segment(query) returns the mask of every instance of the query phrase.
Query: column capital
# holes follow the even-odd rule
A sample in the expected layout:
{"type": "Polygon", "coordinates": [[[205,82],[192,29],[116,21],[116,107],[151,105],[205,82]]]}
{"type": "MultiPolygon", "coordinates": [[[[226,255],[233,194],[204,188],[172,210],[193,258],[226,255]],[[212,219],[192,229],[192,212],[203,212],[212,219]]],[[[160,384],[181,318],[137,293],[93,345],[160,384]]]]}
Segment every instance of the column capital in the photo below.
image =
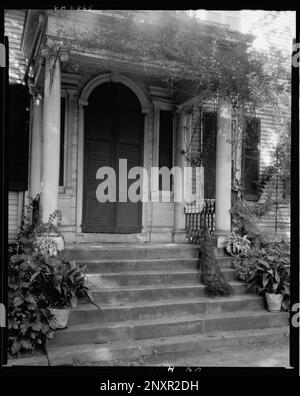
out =
{"type": "Polygon", "coordinates": [[[58,60],[61,62],[68,62],[69,60],[69,50],[60,48],[60,47],[54,44],[52,45],[44,45],[41,50],[40,52],[40,56],[45,59],[56,62],[58,60]]]}

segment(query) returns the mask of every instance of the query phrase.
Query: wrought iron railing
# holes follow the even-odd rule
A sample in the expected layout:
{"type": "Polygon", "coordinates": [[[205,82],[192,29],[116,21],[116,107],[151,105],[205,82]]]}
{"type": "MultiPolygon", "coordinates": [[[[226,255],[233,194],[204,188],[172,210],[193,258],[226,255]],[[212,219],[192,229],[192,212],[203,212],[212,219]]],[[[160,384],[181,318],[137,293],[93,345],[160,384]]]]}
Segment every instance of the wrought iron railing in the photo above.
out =
{"type": "Polygon", "coordinates": [[[206,228],[208,231],[213,232],[215,228],[215,199],[206,199],[201,202],[196,204],[190,204],[186,205],[185,209],[186,227],[186,233],[187,237],[191,243],[199,243],[200,236],[203,229],[206,228]]]}

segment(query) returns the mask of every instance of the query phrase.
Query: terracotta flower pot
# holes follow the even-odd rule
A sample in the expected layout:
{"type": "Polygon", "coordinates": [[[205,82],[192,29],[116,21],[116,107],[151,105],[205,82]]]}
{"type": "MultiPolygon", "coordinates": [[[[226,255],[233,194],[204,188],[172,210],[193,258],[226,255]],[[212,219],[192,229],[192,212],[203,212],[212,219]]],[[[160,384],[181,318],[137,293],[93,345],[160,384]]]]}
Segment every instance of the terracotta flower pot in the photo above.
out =
{"type": "Polygon", "coordinates": [[[278,312],[282,309],[281,308],[283,297],[283,295],[281,294],[267,293],[265,293],[268,309],[271,312],[278,312]]]}
{"type": "Polygon", "coordinates": [[[56,321],[56,328],[59,329],[66,328],[67,326],[68,321],[70,312],[70,309],[68,308],[64,308],[60,309],[56,308],[51,308],[50,310],[56,321]]]}

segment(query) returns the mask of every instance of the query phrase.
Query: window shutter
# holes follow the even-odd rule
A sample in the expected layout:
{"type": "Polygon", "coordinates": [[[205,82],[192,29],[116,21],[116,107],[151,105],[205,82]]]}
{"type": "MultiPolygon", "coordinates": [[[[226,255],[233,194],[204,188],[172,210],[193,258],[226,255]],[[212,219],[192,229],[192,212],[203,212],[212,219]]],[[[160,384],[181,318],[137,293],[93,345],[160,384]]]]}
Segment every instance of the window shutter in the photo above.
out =
{"type": "MultiPolygon", "coordinates": [[[[164,167],[171,169],[173,165],[172,157],[173,155],[173,111],[160,110],[159,136],[159,168],[164,167]]],[[[160,176],[159,181],[159,190],[162,190],[162,179],[160,176]]],[[[172,175],[170,178],[170,186],[172,186],[172,175]]]]}
{"type": "Polygon", "coordinates": [[[243,152],[242,171],[242,175],[244,191],[244,195],[247,200],[252,201],[257,201],[259,198],[258,190],[259,168],[259,151],[258,147],[260,140],[260,129],[261,127],[260,120],[256,118],[246,118],[243,136],[243,152]]]}
{"type": "Polygon", "coordinates": [[[65,97],[61,97],[61,112],[60,141],[60,159],[59,180],[59,186],[64,186],[64,166],[65,160],[64,156],[65,150],[65,117],[66,105],[66,101],[65,97]]]}
{"type": "Polygon", "coordinates": [[[9,191],[23,191],[28,189],[28,166],[29,144],[29,96],[27,87],[20,84],[9,84],[8,99],[9,103],[8,110],[8,132],[7,136],[8,144],[8,187],[9,191]]]}
{"type": "Polygon", "coordinates": [[[208,113],[203,113],[203,135],[202,154],[204,170],[204,199],[215,199],[215,188],[216,166],[216,144],[217,122],[217,114],[212,112],[208,113]]]}

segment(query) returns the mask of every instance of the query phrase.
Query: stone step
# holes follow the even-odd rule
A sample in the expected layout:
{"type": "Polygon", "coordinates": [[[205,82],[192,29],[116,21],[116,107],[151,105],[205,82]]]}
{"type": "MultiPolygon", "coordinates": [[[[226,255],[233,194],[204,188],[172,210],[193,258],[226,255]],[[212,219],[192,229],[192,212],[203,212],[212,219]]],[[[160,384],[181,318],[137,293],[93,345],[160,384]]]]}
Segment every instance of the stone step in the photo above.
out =
{"type": "MultiPolygon", "coordinates": [[[[94,260],[76,260],[76,263],[80,266],[86,266],[88,273],[111,273],[131,271],[159,270],[176,269],[199,269],[200,265],[200,262],[198,258],[166,258],[162,259],[144,259],[118,260],[114,259],[94,260]]],[[[231,267],[231,257],[218,257],[217,260],[220,267],[231,267]]]]}
{"type": "MultiPolygon", "coordinates": [[[[130,286],[124,286],[112,287],[107,289],[103,288],[91,290],[94,299],[98,304],[114,303],[142,301],[154,301],[163,299],[182,298],[192,298],[206,296],[205,285],[198,283],[193,284],[187,284],[183,285],[177,284],[173,285],[167,284],[146,286],[148,285],[130,286]]],[[[246,292],[247,285],[243,283],[235,281],[231,281],[230,283],[233,289],[235,295],[242,294],[246,292]]]]}
{"type": "Polygon", "coordinates": [[[101,245],[100,244],[96,245],[89,244],[85,245],[81,244],[75,247],[70,247],[66,246],[65,253],[70,259],[77,260],[94,260],[107,259],[118,260],[122,259],[126,260],[136,259],[134,260],[140,259],[187,258],[191,257],[196,258],[199,256],[199,248],[191,245],[183,244],[182,245],[178,244],[147,244],[127,245],[117,244],[109,247],[107,244],[101,245]]]}
{"type": "Polygon", "coordinates": [[[219,266],[222,267],[227,267],[231,268],[232,261],[232,257],[225,255],[223,256],[216,256],[216,260],[217,260],[219,266]]]}
{"type": "Polygon", "coordinates": [[[127,260],[106,259],[102,260],[76,260],[76,263],[80,266],[86,266],[88,273],[112,273],[132,271],[146,271],[148,270],[155,271],[171,269],[198,269],[200,264],[198,258],[165,258],[163,259],[141,259],[133,260],[135,259],[127,260]]]}
{"type": "MultiPolygon", "coordinates": [[[[210,354],[210,350],[218,350],[225,347],[248,347],[260,345],[264,347],[271,345],[288,345],[289,330],[288,326],[283,326],[274,328],[249,330],[242,330],[228,331],[205,334],[194,334],[183,336],[162,337],[153,339],[135,340],[124,343],[121,341],[103,345],[88,344],[59,347],[51,346],[48,347],[48,355],[51,366],[65,365],[78,366],[146,366],[163,365],[174,366],[175,358],[204,357],[210,354]]],[[[9,359],[7,366],[47,366],[48,362],[44,354],[36,353],[35,354],[17,359],[9,359]]]]}
{"type": "Polygon", "coordinates": [[[146,366],[161,365],[165,363],[169,366],[174,366],[174,359],[179,358],[184,358],[196,356],[206,356],[210,350],[215,350],[226,347],[238,347],[252,345],[260,345],[263,347],[270,345],[288,345],[289,327],[286,326],[267,329],[245,330],[228,331],[206,334],[195,334],[183,336],[175,336],[134,341],[124,344],[124,342],[113,342],[109,346],[91,345],[70,346],[58,348],[49,348],[49,358],[52,365],[76,365],[123,366],[146,366]]]}
{"type": "Polygon", "coordinates": [[[55,337],[48,344],[52,346],[61,346],[87,344],[109,344],[115,341],[124,341],[164,337],[209,333],[221,331],[228,331],[258,329],[287,326],[288,324],[288,316],[287,312],[271,313],[261,309],[254,311],[247,311],[225,312],[214,314],[204,314],[175,316],[152,319],[124,321],[116,323],[96,323],[70,326],[69,328],[55,331],[55,337]]]}
{"type": "MultiPolygon", "coordinates": [[[[88,274],[87,277],[91,284],[90,288],[105,288],[105,289],[118,286],[130,286],[149,285],[172,284],[201,283],[201,271],[196,269],[197,270],[179,270],[159,271],[117,272],[119,273],[88,274]]],[[[234,270],[229,268],[223,268],[222,272],[226,280],[234,280],[234,270]]]]}
{"type": "Polygon", "coordinates": [[[121,321],[146,319],[163,317],[175,315],[187,315],[205,313],[209,314],[213,313],[228,312],[240,310],[252,310],[264,308],[264,299],[256,295],[239,295],[241,296],[219,297],[213,298],[201,297],[190,299],[181,299],[161,300],[150,302],[135,302],[131,304],[105,304],[101,305],[103,316],[95,306],[89,303],[81,303],[71,312],[69,320],[69,326],[80,324],[91,323],[114,322],[121,321]]]}

